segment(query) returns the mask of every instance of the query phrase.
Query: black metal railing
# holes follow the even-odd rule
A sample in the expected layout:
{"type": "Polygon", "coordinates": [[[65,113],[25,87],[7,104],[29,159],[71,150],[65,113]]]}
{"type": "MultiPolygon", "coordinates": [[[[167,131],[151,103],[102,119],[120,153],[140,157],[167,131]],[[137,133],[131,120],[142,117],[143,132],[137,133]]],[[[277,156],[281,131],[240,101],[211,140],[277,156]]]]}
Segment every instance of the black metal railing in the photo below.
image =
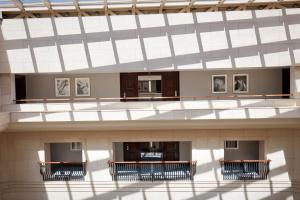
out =
{"type": "Polygon", "coordinates": [[[193,176],[195,175],[196,171],[196,161],[151,161],[129,162],[119,162],[109,161],[108,163],[110,171],[111,176],[114,181],[153,181],[176,180],[193,180],[193,176]]]}
{"type": "Polygon", "coordinates": [[[40,162],[40,172],[43,177],[44,182],[45,181],[69,181],[84,180],[84,176],[86,175],[86,162],[40,162]]]}
{"type": "Polygon", "coordinates": [[[220,162],[222,170],[223,178],[225,180],[260,180],[267,179],[267,178],[269,171],[269,166],[270,160],[221,160],[220,162]]]}

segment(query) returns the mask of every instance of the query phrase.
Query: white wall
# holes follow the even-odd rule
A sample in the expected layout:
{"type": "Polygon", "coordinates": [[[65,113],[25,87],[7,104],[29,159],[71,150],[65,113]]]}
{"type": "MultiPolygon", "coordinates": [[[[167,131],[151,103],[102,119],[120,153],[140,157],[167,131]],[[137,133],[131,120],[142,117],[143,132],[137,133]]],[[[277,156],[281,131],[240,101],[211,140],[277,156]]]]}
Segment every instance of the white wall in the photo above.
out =
{"type": "MultiPolygon", "coordinates": [[[[8,124],[10,121],[10,114],[7,112],[3,112],[3,108],[2,107],[4,104],[9,105],[7,104],[12,104],[15,97],[15,93],[14,76],[13,74],[1,74],[0,72],[0,133],[7,128],[8,124]]],[[[0,185],[0,191],[1,189],[1,184],[0,185]]],[[[1,178],[0,181],[1,182],[1,178]]],[[[1,190],[0,192],[1,194],[1,190]]]]}
{"type": "Polygon", "coordinates": [[[71,97],[75,97],[75,78],[86,77],[90,78],[91,92],[91,97],[114,98],[120,98],[120,80],[119,73],[115,73],[111,74],[106,73],[104,74],[88,74],[84,75],[80,74],[56,75],[26,75],[26,90],[28,99],[43,98],[57,98],[55,95],[55,78],[59,78],[63,77],[66,78],[70,78],[71,84],[71,97]]]}
{"type": "Polygon", "coordinates": [[[179,14],[160,14],[109,16],[41,18],[15,19],[4,19],[1,26],[0,45],[0,73],[44,73],[48,72],[63,73],[123,72],[132,71],[176,70],[229,69],[235,68],[272,67],[288,66],[300,63],[299,28],[300,9],[283,9],[269,10],[185,13],[179,14]]]}
{"type": "Polygon", "coordinates": [[[296,67],[292,67],[290,73],[290,81],[291,93],[293,94],[294,98],[299,99],[300,97],[300,66],[294,66],[296,67]]]}
{"type": "Polygon", "coordinates": [[[192,142],[188,141],[180,141],[179,144],[179,159],[183,161],[190,161],[191,159],[192,146],[192,142]]]}
{"type": "Polygon", "coordinates": [[[124,159],[123,142],[117,142],[113,143],[113,149],[114,147],[113,151],[114,159],[116,161],[124,161],[124,159]]]}
{"type": "Polygon", "coordinates": [[[238,149],[225,149],[224,152],[224,159],[227,160],[259,160],[260,148],[259,141],[243,141],[239,140],[238,143],[238,149]]]}
{"type": "Polygon", "coordinates": [[[153,199],[158,197],[163,200],[171,197],[175,200],[184,199],[203,199],[208,198],[216,200],[242,199],[265,199],[272,200],[293,199],[293,189],[290,181],[300,181],[300,130],[288,129],[238,129],[234,130],[191,130],[135,131],[61,132],[35,132],[7,133],[9,144],[7,154],[9,169],[9,177],[11,182],[9,190],[4,190],[4,200],[11,200],[27,199],[52,200],[57,199],[68,200],[72,199],[81,200],[112,199],[153,199]],[[192,160],[197,160],[197,171],[194,182],[156,182],[152,183],[120,182],[112,182],[109,172],[107,162],[113,158],[113,142],[138,141],[192,141],[192,160]],[[219,161],[224,158],[223,141],[231,139],[246,140],[256,140],[265,141],[265,149],[266,159],[271,159],[270,170],[270,179],[265,181],[247,182],[233,182],[223,181],[219,161]],[[43,183],[40,175],[37,161],[44,161],[44,143],[70,140],[85,141],[85,155],[87,159],[87,174],[84,182],[53,182],[43,183]],[[260,192],[256,191],[258,187],[260,192]]]}
{"type": "MultiPolygon", "coordinates": [[[[50,152],[51,162],[82,162],[82,151],[71,151],[71,146],[70,148],[71,143],[50,143],[50,152]]],[[[45,155],[46,155],[49,153],[45,151],[45,155]]],[[[45,156],[46,159],[47,156],[45,156]]]]}
{"type": "Polygon", "coordinates": [[[266,70],[224,70],[206,71],[196,72],[198,71],[188,72],[180,72],[180,92],[181,96],[224,96],[233,94],[233,74],[248,74],[249,80],[249,91],[247,94],[282,94],[282,74],[281,69],[268,69],[266,70]],[[212,94],[212,75],[222,75],[227,74],[227,94],[212,94]]]}
{"type": "Polygon", "coordinates": [[[1,74],[0,72],[0,112],[1,110],[1,104],[11,104],[15,98],[15,84],[14,75],[12,74],[1,74]]]}
{"type": "Polygon", "coordinates": [[[6,184],[8,180],[8,167],[7,163],[8,159],[7,150],[7,135],[0,133],[0,200],[3,200],[2,196],[6,186],[6,184]]]}
{"type": "MultiPolygon", "coordinates": [[[[267,69],[263,70],[253,69],[251,70],[227,70],[205,71],[180,72],[180,90],[181,96],[216,96],[220,95],[223,96],[232,94],[233,87],[232,82],[233,74],[249,74],[249,94],[282,94],[282,73],[281,69],[267,69]],[[213,94],[211,80],[212,75],[219,75],[222,74],[226,74],[228,82],[228,94],[213,94]]],[[[71,97],[75,97],[75,77],[89,77],[91,86],[91,97],[113,97],[120,98],[120,80],[119,73],[102,74],[98,73],[99,74],[87,74],[83,75],[79,74],[57,75],[26,75],[27,99],[51,98],[50,99],[56,98],[55,93],[55,78],[66,77],[71,79],[71,97]]]]}

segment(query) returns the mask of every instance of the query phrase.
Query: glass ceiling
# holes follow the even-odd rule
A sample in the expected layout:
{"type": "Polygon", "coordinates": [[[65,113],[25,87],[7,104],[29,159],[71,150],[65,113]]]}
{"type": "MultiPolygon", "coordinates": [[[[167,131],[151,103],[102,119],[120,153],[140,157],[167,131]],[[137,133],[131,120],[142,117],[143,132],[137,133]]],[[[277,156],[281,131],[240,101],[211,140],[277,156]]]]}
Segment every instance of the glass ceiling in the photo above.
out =
{"type": "MultiPolygon", "coordinates": [[[[19,11],[24,8],[27,12],[28,11],[37,7],[41,8],[42,7],[48,9],[44,3],[49,1],[53,10],[58,9],[63,9],[65,5],[69,9],[70,5],[74,7],[73,3],[77,1],[80,8],[99,9],[101,4],[103,9],[105,1],[108,7],[112,6],[116,7],[124,5],[132,6],[133,2],[138,6],[140,5],[144,7],[150,6],[150,7],[154,5],[159,7],[160,5],[167,6],[178,6],[187,7],[203,5],[216,5],[220,3],[225,4],[223,5],[230,4],[245,4],[249,2],[249,0],[0,0],[0,11],[19,11]]],[[[300,3],[300,0],[250,0],[251,2],[256,3],[262,3],[266,4],[282,2],[287,2],[300,3]]],[[[75,7],[70,9],[76,9],[75,7]]]]}

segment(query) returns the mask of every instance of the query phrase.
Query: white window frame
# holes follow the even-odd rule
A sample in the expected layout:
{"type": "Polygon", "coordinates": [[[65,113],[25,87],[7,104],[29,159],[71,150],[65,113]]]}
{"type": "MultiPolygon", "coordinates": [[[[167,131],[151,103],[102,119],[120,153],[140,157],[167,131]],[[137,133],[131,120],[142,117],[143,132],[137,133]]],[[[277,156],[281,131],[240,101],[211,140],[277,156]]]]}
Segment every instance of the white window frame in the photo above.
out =
{"type": "Polygon", "coordinates": [[[82,151],[82,143],[80,142],[71,142],[70,145],[70,151],[82,151]],[[75,148],[73,148],[73,143],[74,145],[75,148]]]}
{"type": "Polygon", "coordinates": [[[224,149],[231,150],[238,150],[239,148],[239,141],[237,140],[225,140],[224,143],[224,149]],[[227,145],[227,142],[237,142],[237,146],[235,147],[227,147],[226,143],[227,145]]]}

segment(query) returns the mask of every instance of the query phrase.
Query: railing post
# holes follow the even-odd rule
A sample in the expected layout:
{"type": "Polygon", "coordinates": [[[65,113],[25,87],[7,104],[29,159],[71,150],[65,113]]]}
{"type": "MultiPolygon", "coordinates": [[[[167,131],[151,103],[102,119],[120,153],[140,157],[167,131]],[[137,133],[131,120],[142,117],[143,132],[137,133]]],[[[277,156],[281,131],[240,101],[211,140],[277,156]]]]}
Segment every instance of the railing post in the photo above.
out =
{"type": "Polygon", "coordinates": [[[190,177],[193,182],[194,178],[194,164],[191,160],[190,165],[191,169],[190,173],[190,177]]]}
{"type": "Polygon", "coordinates": [[[269,165],[270,161],[268,160],[230,160],[226,161],[222,160],[220,162],[222,170],[223,178],[225,180],[252,180],[263,179],[267,179],[269,171],[269,165]]]}
{"type": "Polygon", "coordinates": [[[196,170],[195,162],[191,161],[161,161],[163,162],[156,161],[150,162],[152,161],[134,162],[114,162],[107,162],[111,170],[112,179],[116,181],[120,180],[133,181],[139,180],[142,181],[152,181],[152,182],[160,180],[192,180],[196,170]]]}

